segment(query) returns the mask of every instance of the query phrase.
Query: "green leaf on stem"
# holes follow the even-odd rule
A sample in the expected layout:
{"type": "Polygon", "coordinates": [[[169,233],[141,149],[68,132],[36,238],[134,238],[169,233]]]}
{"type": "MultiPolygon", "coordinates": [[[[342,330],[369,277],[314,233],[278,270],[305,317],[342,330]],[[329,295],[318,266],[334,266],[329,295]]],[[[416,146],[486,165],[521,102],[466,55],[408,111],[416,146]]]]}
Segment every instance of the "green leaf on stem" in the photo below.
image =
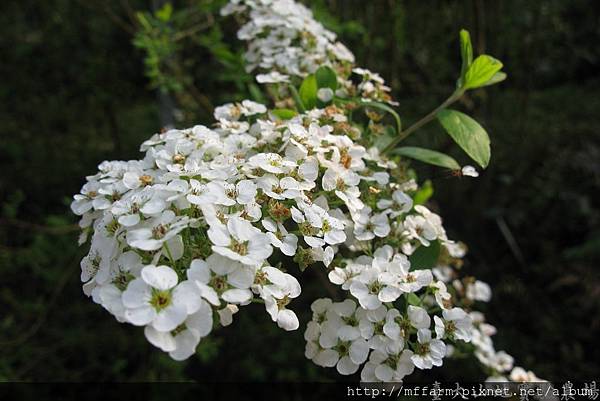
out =
{"type": "Polygon", "coordinates": [[[266,103],[266,102],[265,98],[260,89],[257,85],[252,82],[248,84],[248,90],[254,100],[260,103],[266,103]]]}
{"type": "Polygon", "coordinates": [[[304,80],[301,85],[299,89],[299,95],[305,109],[308,110],[312,109],[316,106],[317,100],[317,93],[318,89],[316,76],[313,74],[309,74],[304,80]]]}
{"type": "MultiPolygon", "coordinates": [[[[488,166],[491,155],[489,134],[475,120],[463,113],[449,109],[444,109],[437,113],[437,117],[440,122],[446,131],[459,146],[476,162],[484,169],[488,166]]],[[[459,167],[454,169],[461,169],[459,167]]]]}
{"type": "Polygon", "coordinates": [[[273,109],[271,112],[273,115],[282,120],[288,120],[292,118],[298,114],[296,111],[289,109],[273,109]]]}
{"type": "Polygon", "coordinates": [[[460,170],[460,165],[451,157],[440,152],[418,147],[399,147],[393,151],[393,153],[406,157],[421,161],[430,164],[454,170],[460,170]]]}
{"type": "Polygon", "coordinates": [[[334,70],[327,66],[321,66],[316,70],[315,75],[318,88],[331,88],[334,92],[337,88],[337,76],[334,70]]]}
{"type": "Polygon", "coordinates": [[[464,82],[466,72],[472,63],[473,55],[473,51],[469,31],[462,29],[459,34],[460,42],[460,47],[462,63],[461,70],[461,81],[459,82],[464,82]]]}
{"type": "Polygon", "coordinates": [[[413,204],[416,205],[424,204],[428,200],[430,199],[434,192],[434,189],[430,180],[426,180],[421,186],[418,190],[413,197],[413,204]]]}
{"type": "Polygon", "coordinates": [[[155,12],[155,14],[156,18],[163,22],[168,22],[172,16],[173,8],[171,3],[167,2],[159,9],[155,12]]]}
{"type": "Polygon", "coordinates": [[[500,71],[493,75],[482,87],[485,86],[489,86],[503,81],[507,78],[507,74],[503,72],[500,71]]]}
{"type": "Polygon", "coordinates": [[[440,253],[440,243],[437,239],[436,241],[431,242],[429,246],[422,245],[417,248],[409,258],[411,265],[410,270],[429,269],[435,267],[437,263],[440,253]]]}
{"type": "Polygon", "coordinates": [[[469,67],[466,72],[461,86],[465,89],[472,89],[484,86],[488,83],[497,72],[499,72],[503,65],[499,60],[487,55],[482,55],[477,57],[469,67]]]}
{"type": "Polygon", "coordinates": [[[421,300],[416,294],[412,293],[408,293],[407,295],[406,293],[406,300],[409,305],[417,306],[421,305],[421,300]]]}

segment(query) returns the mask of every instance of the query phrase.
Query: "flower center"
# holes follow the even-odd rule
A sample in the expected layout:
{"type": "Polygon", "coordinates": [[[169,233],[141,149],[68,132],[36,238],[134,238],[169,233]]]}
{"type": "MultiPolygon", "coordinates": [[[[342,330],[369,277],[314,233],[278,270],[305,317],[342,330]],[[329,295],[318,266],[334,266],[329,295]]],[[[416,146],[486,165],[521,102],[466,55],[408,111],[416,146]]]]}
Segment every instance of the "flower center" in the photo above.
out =
{"type": "Polygon", "coordinates": [[[337,345],[333,348],[342,356],[344,356],[349,354],[350,344],[351,346],[350,342],[346,341],[347,342],[341,341],[339,341],[337,345]]]}
{"type": "Polygon", "coordinates": [[[152,229],[152,238],[155,239],[162,239],[168,231],[168,227],[162,224],[159,224],[152,229]]]}
{"type": "Polygon", "coordinates": [[[247,255],[248,251],[248,247],[249,241],[238,241],[234,239],[232,239],[230,245],[230,249],[236,253],[242,256],[243,256],[247,255]]]}
{"type": "Polygon", "coordinates": [[[425,355],[427,355],[430,351],[430,347],[429,343],[417,343],[415,349],[415,353],[422,356],[425,355]]]}
{"type": "Polygon", "coordinates": [[[152,184],[153,180],[153,177],[149,175],[143,175],[139,177],[139,179],[140,183],[145,186],[152,184]]]}
{"type": "Polygon", "coordinates": [[[346,150],[344,150],[341,152],[340,163],[347,169],[349,169],[351,165],[352,161],[352,157],[348,154],[346,150]]]}
{"type": "Polygon", "coordinates": [[[375,281],[369,285],[368,288],[370,292],[370,293],[375,295],[379,293],[381,289],[382,286],[381,285],[378,281],[375,281]]]}
{"type": "Polygon", "coordinates": [[[225,277],[223,276],[214,276],[210,282],[211,286],[215,289],[217,293],[221,293],[225,290],[227,289],[228,285],[225,277]]]}
{"type": "Polygon", "coordinates": [[[262,271],[256,273],[254,281],[254,284],[261,285],[262,285],[266,284],[268,280],[267,279],[266,273],[262,271]]]}
{"type": "Polygon", "coordinates": [[[116,287],[121,291],[125,291],[129,282],[133,280],[135,278],[130,272],[126,271],[120,270],[117,274],[112,281],[112,284],[116,287]]]}
{"type": "Polygon", "coordinates": [[[284,307],[290,303],[290,300],[288,296],[287,295],[282,298],[277,300],[277,305],[279,310],[286,308],[284,307]]]}
{"type": "Polygon", "coordinates": [[[165,308],[170,305],[172,299],[171,294],[168,290],[164,291],[153,289],[151,298],[150,303],[157,311],[163,310],[165,308]]]}
{"type": "Polygon", "coordinates": [[[184,164],[185,160],[186,159],[184,155],[179,154],[175,154],[172,159],[174,163],[179,164],[184,164]]]}

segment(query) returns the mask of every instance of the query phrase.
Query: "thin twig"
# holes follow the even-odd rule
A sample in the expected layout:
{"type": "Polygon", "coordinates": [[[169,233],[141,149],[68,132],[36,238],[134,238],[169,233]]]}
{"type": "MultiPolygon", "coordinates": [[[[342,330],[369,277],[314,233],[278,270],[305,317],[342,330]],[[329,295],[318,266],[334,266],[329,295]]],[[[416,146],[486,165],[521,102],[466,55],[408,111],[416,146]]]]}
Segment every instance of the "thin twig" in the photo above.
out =
{"type": "Polygon", "coordinates": [[[411,134],[434,119],[439,112],[455,102],[462,97],[465,91],[460,89],[455,91],[452,95],[445,100],[442,104],[415,123],[409,127],[398,134],[384,149],[381,153],[384,154],[388,152],[393,149],[396,145],[405,139],[411,134]]]}

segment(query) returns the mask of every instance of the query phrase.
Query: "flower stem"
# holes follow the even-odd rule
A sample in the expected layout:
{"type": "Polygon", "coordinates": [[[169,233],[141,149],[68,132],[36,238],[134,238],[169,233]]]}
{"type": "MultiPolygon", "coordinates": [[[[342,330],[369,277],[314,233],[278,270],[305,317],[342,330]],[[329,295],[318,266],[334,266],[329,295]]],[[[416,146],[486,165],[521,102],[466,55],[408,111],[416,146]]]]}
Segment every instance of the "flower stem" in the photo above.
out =
{"type": "Polygon", "coordinates": [[[394,148],[399,143],[405,139],[414,132],[434,119],[439,111],[441,111],[461,98],[464,93],[464,89],[458,89],[439,106],[428,114],[412,125],[405,130],[400,132],[398,136],[391,141],[383,150],[380,154],[385,154],[394,148]]]}

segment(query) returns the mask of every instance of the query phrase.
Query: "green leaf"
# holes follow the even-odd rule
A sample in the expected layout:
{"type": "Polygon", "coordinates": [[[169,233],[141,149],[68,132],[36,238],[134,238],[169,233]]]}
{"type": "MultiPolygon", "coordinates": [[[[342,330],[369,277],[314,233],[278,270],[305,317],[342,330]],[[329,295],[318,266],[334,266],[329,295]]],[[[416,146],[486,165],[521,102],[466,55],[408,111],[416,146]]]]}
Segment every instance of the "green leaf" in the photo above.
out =
{"type": "Polygon", "coordinates": [[[248,89],[251,95],[254,100],[260,103],[265,103],[265,99],[261,91],[257,85],[252,82],[248,84],[248,89]]]}
{"type": "Polygon", "coordinates": [[[500,71],[495,74],[483,85],[481,86],[489,86],[503,81],[507,78],[507,74],[503,72],[500,71]]]}
{"type": "Polygon", "coordinates": [[[412,293],[408,293],[407,295],[406,293],[406,300],[409,305],[417,306],[421,305],[421,300],[416,294],[412,293]]]}
{"type": "Polygon", "coordinates": [[[317,82],[316,78],[314,74],[309,74],[304,80],[301,85],[299,89],[299,95],[304,107],[308,110],[312,109],[316,106],[317,100],[317,90],[318,92],[317,82]]]}
{"type": "Polygon", "coordinates": [[[337,88],[337,77],[335,71],[331,68],[327,66],[321,66],[316,70],[315,75],[318,88],[331,88],[334,92],[337,88]]]}
{"type": "Polygon", "coordinates": [[[463,82],[463,89],[471,89],[483,86],[498,72],[499,72],[503,65],[499,60],[487,55],[481,55],[474,60],[467,70],[463,82]]]}
{"type": "Polygon", "coordinates": [[[288,120],[292,118],[297,115],[297,112],[293,110],[289,109],[273,109],[271,112],[272,114],[282,120],[288,120]]]}
{"type": "Polygon", "coordinates": [[[159,9],[155,12],[155,14],[156,18],[163,22],[168,22],[172,16],[173,8],[171,4],[172,3],[167,2],[159,9]]]}
{"type": "Polygon", "coordinates": [[[423,184],[418,190],[413,197],[413,201],[414,205],[418,205],[423,204],[434,194],[434,189],[430,180],[426,180],[423,184]]]}
{"type": "Polygon", "coordinates": [[[463,113],[453,110],[445,109],[438,112],[437,117],[440,122],[446,131],[461,148],[476,162],[483,168],[486,168],[489,163],[491,154],[490,147],[490,140],[486,131],[475,120],[463,113]]]}
{"type": "Polygon", "coordinates": [[[409,258],[411,265],[410,270],[429,269],[435,267],[437,263],[440,253],[440,242],[437,240],[430,243],[428,247],[422,245],[417,248],[409,258]]]}
{"type": "Polygon", "coordinates": [[[445,154],[435,151],[423,148],[415,147],[401,147],[392,151],[396,154],[418,160],[430,164],[454,170],[460,170],[460,165],[451,157],[445,154]]]}
{"type": "Polygon", "coordinates": [[[466,72],[472,63],[473,55],[473,51],[469,31],[462,29],[459,34],[460,42],[460,47],[462,63],[461,72],[461,79],[463,83],[466,72]]]}

